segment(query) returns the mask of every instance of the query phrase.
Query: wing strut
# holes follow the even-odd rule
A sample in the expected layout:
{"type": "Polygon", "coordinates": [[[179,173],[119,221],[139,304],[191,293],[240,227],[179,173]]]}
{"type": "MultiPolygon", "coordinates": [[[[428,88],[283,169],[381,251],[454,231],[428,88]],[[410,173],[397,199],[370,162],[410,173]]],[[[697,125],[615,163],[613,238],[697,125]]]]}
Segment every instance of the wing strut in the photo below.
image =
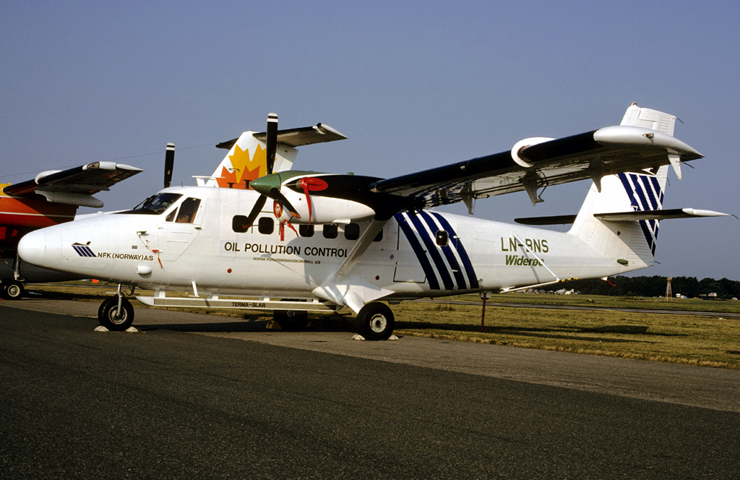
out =
{"type": "Polygon", "coordinates": [[[388,220],[380,220],[374,219],[359,238],[347,257],[334,274],[330,275],[320,286],[313,290],[313,294],[321,298],[340,305],[345,305],[349,307],[356,313],[368,302],[388,295],[394,292],[379,287],[350,274],[352,270],[388,220]]]}

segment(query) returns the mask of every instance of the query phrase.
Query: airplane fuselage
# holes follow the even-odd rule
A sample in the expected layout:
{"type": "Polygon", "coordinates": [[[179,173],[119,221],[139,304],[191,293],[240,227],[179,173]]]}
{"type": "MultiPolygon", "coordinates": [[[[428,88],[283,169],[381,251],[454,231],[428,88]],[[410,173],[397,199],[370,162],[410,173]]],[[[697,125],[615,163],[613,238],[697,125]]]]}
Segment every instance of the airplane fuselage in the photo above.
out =
{"type": "MultiPolygon", "coordinates": [[[[353,247],[371,219],[346,224],[297,226],[300,236],[287,225],[282,228],[272,211],[262,211],[252,226],[246,228],[240,223],[259,197],[255,191],[196,187],[178,187],[161,191],[173,202],[158,213],[140,211],[102,215],[76,221],[61,228],[52,227],[29,234],[21,245],[21,255],[26,261],[65,272],[156,290],[176,290],[195,289],[199,294],[280,296],[292,298],[316,298],[316,289],[327,282],[348,257],[353,247]],[[193,219],[176,214],[178,209],[185,211],[185,203],[196,204],[193,219]]],[[[431,211],[401,213],[390,219],[351,271],[351,276],[370,289],[377,289],[379,297],[408,298],[505,289],[526,285],[542,284],[570,278],[612,275],[633,269],[614,258],[605,258],[570,234],[431,211]]]]}

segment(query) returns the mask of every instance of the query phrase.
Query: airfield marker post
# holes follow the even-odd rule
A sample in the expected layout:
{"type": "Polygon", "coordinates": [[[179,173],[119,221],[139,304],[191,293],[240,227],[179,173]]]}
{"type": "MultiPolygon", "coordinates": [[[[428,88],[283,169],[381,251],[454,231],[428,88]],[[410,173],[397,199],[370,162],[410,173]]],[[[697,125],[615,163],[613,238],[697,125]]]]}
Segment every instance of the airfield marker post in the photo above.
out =
{"type": "Polygon", "coordinates": [[[480,296],[483,302],[482,308],[481,327],[481,333],[485,332],[484,331],[485,311],[487,298],[490,298],[491,294],[491,292],[485,291],[480,293],[480,296]]]}

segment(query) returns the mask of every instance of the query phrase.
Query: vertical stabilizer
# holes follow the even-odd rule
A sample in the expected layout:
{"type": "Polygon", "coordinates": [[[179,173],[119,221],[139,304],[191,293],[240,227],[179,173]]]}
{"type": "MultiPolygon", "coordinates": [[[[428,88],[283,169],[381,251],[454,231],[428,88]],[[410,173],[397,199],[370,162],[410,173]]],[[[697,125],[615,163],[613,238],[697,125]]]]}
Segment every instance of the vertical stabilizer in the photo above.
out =
{"type": "Polygon", "coordinates": [[[625,125],[636,126],[650,129],[673,136],[676,117],[666,113],[651,109],[640,107],[634,103],[627,109],[620,125],[625,125]]]}
{"type": "MultiPolygon", "coordinates": [[[[297,147],[319,143],[326,143],[346,139],[347,137],[326,124],[319,123],[313,126],[282,130],[276,131],[276,151],[275,160],[271,170],[267,163],[267,132],[257,132],[249,131],[245,132],[237,139],[221,143],[217,147],[230,150],[215,171],[210,177],[196,177],[199,186],[245,189],[250,187],[248,183],[269,173],[276,173],[291,169],[298,152],[297,147]]],[[[274,113],[269,115],[272,120],[268,120],[268,125],[274,122],[275,129],[277,124],[277,117],[274,113]]]]}
{"type": "MultiPolygon", "coordinates": [[[[624,272],[652,265],[656,247],[660,220],[618,221],[608,221],[595,218],[595,214],[662,210],[669,166],[665,165],[654,172],[635,173],[631,172],[605,176],[601,180],[601,192],[593,183],[569,233],[585,242],[605,257],[612,256],[623,268],[624,272]]],[[[647,128],[667,134],[673,135],[676,117],[659,111],[640,107],[634,104],[627,109],[621,124],[647,128]]]]}

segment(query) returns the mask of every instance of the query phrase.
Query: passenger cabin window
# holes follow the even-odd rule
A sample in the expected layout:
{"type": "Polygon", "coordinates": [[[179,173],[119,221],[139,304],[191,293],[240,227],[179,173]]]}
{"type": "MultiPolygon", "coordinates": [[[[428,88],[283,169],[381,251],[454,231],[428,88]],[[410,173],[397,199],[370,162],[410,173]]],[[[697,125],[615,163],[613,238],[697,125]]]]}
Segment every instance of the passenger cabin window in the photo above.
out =
{"type": "Polygon", "coordinates": [[[232,230],[237,233],[243,233],[247,231],[251,225],[247,223],[247,216],[241,215],[235,215],[232,220],[232,230]]]}
{"type": "Polygon", "coordinates": [[[376,236],[373,241],[375,242],[379,242],[382,241],[383,235],[383,230],[381,229],[376,236]]]}
{"type": "Polygon", "coordinates": [[[314,225],[299,225],[299,233],[301,237],[312,237],[314,234],[314,225]]]}
{"type": "Polygon", "coordinates": [[[345,226],[344,232],[346,240],[358,240],[360,233],[360,228],[358,224],[354,223],[350,223],[345,226]]]}
{"type": "Polygon", "coordinates": [[[274,220],[270,217],[263,217],[259,219],[258,227],[258,231],[262,234],[268,235],[273,233],[274,229],[274,220]]]}
{"type": "Polygon", "coordinates": [[[323,226],[323,234],[324,238],[331,239],[333,239],[337,237],[338,233],[338,228],[336,224],[330,225],[329,226],[328,224],[323,226]]]}
{"type": "Polygon", "coordinates": [[[440,230],[436,232],[435,240],[436,238],[436,244],[440,246],[445,247],[449,244],[449,235],[447,231],[443,230],[440,230]]]}
{"type": "Polygon", "coordinates": [[[176,219],[176,223],[193,223],[199,207],[201,200],[199,199],[189,197],[184,200],[181,205],[176,219]]]}

